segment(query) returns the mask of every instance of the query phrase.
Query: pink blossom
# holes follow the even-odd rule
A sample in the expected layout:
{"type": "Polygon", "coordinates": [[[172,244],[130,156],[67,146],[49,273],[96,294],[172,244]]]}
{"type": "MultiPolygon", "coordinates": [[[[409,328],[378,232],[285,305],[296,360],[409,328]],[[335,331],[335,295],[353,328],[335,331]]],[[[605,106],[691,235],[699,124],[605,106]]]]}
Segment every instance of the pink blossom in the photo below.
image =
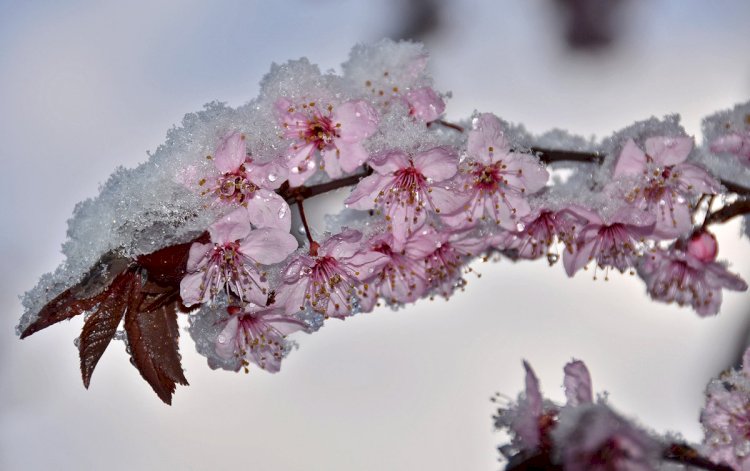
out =
{"type": "Polygon", "coordinates": [[[400,243],[389,233],[385,233],[370,240],[369,245],[372,250],[388,257],[388,261],[372,280],[364,284],[360,298],[360,304],[364,312],[368,312],[372,310],[378,298],[382,297],[387,303],[392,304],[413,302],[423,296],[427,288],[427,276],[423,259],[435,250],[435,243],[430,235],[425,236],[418,230],[404,243],[400,243]]]}
{"type": "Polygon", "coordinates": [[[661,445],[648,434],[614,412],[605,404],[586,403],[578,406],[565,407],[560,411],[557,426],[552,432],[555,448],[559,455],[560,464],[567,471],[654,471],[658,469],[661,445]]]}
{"type": "Polygon", "coordinates": [[[314,311],[329,317],[343,318],[352,314],[352,300],[357,294],[362,283],[373,279],[390,259],[382,253],[363,248],[361,232],[349,229],[331,237],[320,246],[314,255],[302,254],[291,260],[283,273],[282,284],[277,295],[277,302],[284,304],[287,314],[293,314],[309,307],[314,311]]]}
{"type": "Polygon", "coordinates": [[[519,219],[516,230],[502,230],[490,239],[490,245],[502,251],[511,258],[536,259],[545,255],[551,263],[557,262],[559,255],[550,251],[555,242],[562,242],[568,250],[572,250],[572,244],[575,233],[575,218],[570,218],[571,214],[567,212],[562,213],[540,208],[519,219]]]}
{"type": "Polygon", "coordinates": [[[292,141],[287,157],[289,170],[289,183],[293,186],[301,186],[318,168],[317,154],[322,157],[323,162],[320,166],[332,178],[340,177],[344,173],[350,173],[367,161],[369,155],[363,146],[363,141],[376,131],[379,120],[376,110],[366,102],[361,100],[348,101],[336,106],[330,104],[325,106],[312,102],[296,105],[287,99],[281,99],[276,102],[277,117],[284,130],[282,136],[292,141]]]}
{"type": "Polygon", "coordinates": [[[261,368],[274,373],[279,371],[281,361],[285,355],[288,347],[285,339],[288,334],[307,329],[305,323],[293,317],[285,315],[283,308],[260,308],[247,305],[244,309],[234,306],[228,308],[230,316],[225,322],[225,326],[217,336],[215,347],[216,354],[225,360],[238,359],[237,370],[242,366],[246,367],[252,362],[261,368]]]}
{"type": "Polygon", "coordinates": [[[742,279],[728,271],[725,266],[715,261],[716,250],[697,248],[698,244],[704,245],[706,239],[701,238],[696,241],[687,242],[687,250],[683,241],[678,241],[666,250],[657,249],[645,256],[638,269],[639,274],[646,282],[648,293],[653,299],[668,303],[675,302],[680,306],[689,305],[701,316],[714,315],[718,313],[722,299],[722,288],[738,291],[746,291],[747,285],[742,279]]]}
{"type": "Polygon", "coordinates": [[[464,201],[461,196],[454,193],[447,185],[447,181],[457,173],[458,155],[451,147],[436,147],[429,150],[412,155],[396,150],[373,156],[369,163],[375,173],[361,180],[344,203],[350,207],[361,210],[376,209],[384,213],[389,225],[389,229],[397,240],[403,242],[418,228],[425,222],[428,210],[435,213],[455,211],[464,201]]]}
{"type": "Polygon", "coordinates": [[[247,154],[245,134],[234,132],[226,135],[221,141],[213,157],[215,168],[219,173],[219,177],[200,179],[199,184],[205,188],[202,194],[213,194],[221,201],[240,205],[246,208],[251,222],[258,227],[270,227],[290,231],[291,217],[289,205],[275,191],[286,178],[286,168],[274,161],[262,164],[255,163],[247,154]]]}
{"type": "Polygon", "coordinates": [[[593,402],[593,394],[591,378],[587,367],[581,360],[574,360],[565,365],[564,370],[564,385],[567,401],[567,405],[575,407],[579,405],[593,402]]]}
{"type": "Polygon", "coordinates": [[[504,135],[502,124],[498,118],[491,114],[482,114],[475,121],[475,129],[469,132],[468,143],[469,158],[462,164],[461,171],[462,191],[466,193],[468,200],[461,210],[444,216],[444,220],[451,226],[465,225],[487,220],[495,223],[508,230],[515,230],[519,219],[532,211],[525,197],[544,188],[549,177],[548,173],[537,157],[512,151],[504,135]]]}
{"type": "Polygon", "coordinates": [[[208,230],[211,238],[211,243],[193,243],[190,249],[187,264],[187,273],[180,283],[180,292],[183,303],[188,306],[210,301],[223,289],[230,291],[244,301],[248,301],[260,305],[265,305],[268,292],[268,284],[264,273],[260,271],[258,265],[268,265],[282,262],[298,245],[296,239],[286,231],[272,228],[263,228],[252,231],[247,211],[238,209],[211,225],[208,230]]]}
{"type": "Polygon", "coordinates": [[[402,96],[409,109],[409,114],[417,119],[426,123],[429,123],[439,118],[445,110],[445,104],[441,97],[430,87],[424,87],[411,90],[402,96]]]}
{"type": "Polygon", "coordinates": [[[711,233],[705,230],[700,230],[693,233],[687,242],[687,252],[696,258],[700,261],[705,263],[712,262],[716,259],[718,252],[718,245],[715,236],[711,233]]]}
{"type": "Polygon", "coordinates": [[[742,164],[750,166],[750,128],[741,133],[733,132],[719,137],[713,140],[710,145],[711,151],[715,153],[727,153],[735,155],[742,164]]]}
{"type": "Polygon", "coordinates": [[[704,451],[712,461],[730,466],[735,469],[742,470],[750,469],[750,349],[747,349],[743,357],[743,368],[739,370],[734,369],[724,373],[718,378],[712,380],[709,384],[706,391],[706,403],[701,413],[701,420],[705,433],[703,444],[704,451]]]}
{"type": "Polygon", "coordinates": [[[654,216],[631,207],[623,207],[605,221],[598,214],[577,206],[572,206],[563,211],[579,217],[587,221],[578,234],[570,250],[566,250],[563,255],[563,261],[567,274],[572,277],[577,271],[595,260],[596,267],[604,269],[607,273],[610,267],[615,268],[622,273],[627,269],[635,266],[639,253],[638,245],[645,237],[652,234],[655,222],[654,216]]]}
{"type": "MultiPolygon", "coordinates": [[[[479,236],[475,231],[466,229],[453,231],[449,230],[439,231],[425,225],[420,231],[420,238],[424,241],[428,240],[432,241],[432,251],[424,258],[425,272],[429,287],[436,290],[440,294],[447,298],[458,288],[463,288],[467,282],[462,276],[463,270],[472,271],[465,266],[468,260],[487,249],[487,240],[479,236]]],[[[423,243],[422,251],[428,247],[423,243]]]]}
{"type": "Polygon", "coordinates": [[[654,236],[665,239],[670,239],[683,235],[691,229],[692,225],[689,198],[694,195],[705,194],[716,194],[722,186],[702,168],[685,162],[693,147],[693,139],[686,137],[652,137],[645,141],[645,153],[631,138],[626,142],[615,165],[614,177],[630,177],[635,179],[635,187],[625,195],[627,201],[640,209],[650,212],[656,216],[654,236]]]}

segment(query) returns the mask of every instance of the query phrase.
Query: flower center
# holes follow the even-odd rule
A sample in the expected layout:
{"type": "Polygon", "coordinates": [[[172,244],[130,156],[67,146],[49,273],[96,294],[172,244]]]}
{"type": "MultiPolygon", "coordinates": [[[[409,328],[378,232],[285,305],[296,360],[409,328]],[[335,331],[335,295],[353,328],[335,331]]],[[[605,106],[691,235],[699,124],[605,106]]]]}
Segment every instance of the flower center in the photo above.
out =
{"type": "Polygon", "coordinates": [[[479,164],[472,172],[474,186],[485,193],[493,193],[498,190],[500,183],[504,183],[500,167],[502,164],[500,162],[490,165],[483,165],[479,164]]]}
{"type": "Polygon", "coordinates": [[[333,139],[339,137],[338,130],[341,124],[334,124],[330,118],[316,113],[314,117],[308,121],[308,125],[303,137],[306,142],[310,143],[314,143],[318,150],[324,150],[333,146],[333,139]]]}

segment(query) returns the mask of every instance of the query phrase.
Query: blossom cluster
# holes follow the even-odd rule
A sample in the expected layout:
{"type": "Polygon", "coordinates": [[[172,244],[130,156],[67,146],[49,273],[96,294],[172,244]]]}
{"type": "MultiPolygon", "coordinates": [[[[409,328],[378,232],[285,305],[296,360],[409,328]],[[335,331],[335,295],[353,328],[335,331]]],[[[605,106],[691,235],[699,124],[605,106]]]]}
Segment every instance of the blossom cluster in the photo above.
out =
{"type": "MultiPolygon", "coordinates": [[[[707,121],[705,145],[698,146],[673,116],[634,124],[598,144],[573,137],[534,136],[490,113],[479,113],[454,124],[444,120],[448,95],[436,91],[427,70],[427,55],[419,44],[384,41],[372,46],[356,46],[340,74],[324,73],[304,59],[274,66],[262,83],[259,98],[236,110],[213,104],[204,112],[186,117],[184,129],[171,132],[168,142],[142,167],[116,174],[97,199],[81,205],[71,223],[71,240],[65,245],[68,263],[27,295],[19,332],[34,333],[39,312],[56,307],[53,298],[86,278],[86,269],[108,256],[134,261],[127,269],[154,279],[150,269],[174,263],[172,258],[144,265],[143,259],[189,244],[183,261],[151,295],[177,292],[180,308],[191,312],[191,335],[210,366],[236,370],[258,367],[275,373],[293,344],[287,337],[294,332],[313,332],[332,319],[343,319],[385,305],[396,308],[426,297],[449,297],[467,283],[465,276],[473,259],[545,260],[562,266],[569,277],[590,268],[594,278],[614,272],[638,274],[652,299],[692,307],[701,317],[719,313],[723,290],[746,291],[747,284],[718,259],[718,243],[709,227],[749,212],[750,168],[746,104],[707,121]],[[339,189],[346,191],[339,213],[323,229],[309,223],[303,208],[313,196],[339,189]]],[[[615,423],[621,419],[592,402],[591,423],[615,423]]],[[[518,440],[548,440],[542,435],[518,440]]]]}
{"type": "Polygon", "coordinates": [[[495,417],[496,429],[507,432],[510,441],[498,448],[508,463],[507,469],[560,469],[568,471],[587,470],[631,470],[648,471],[668,468],[667,462],[700,465],[700,469],[717,469],[709,466],[713,464],[743,471],[750,467],[750,348],[744,353],[742,370],[730,370],[710,383],[706,392],[706,404],[700,417],[706,433],[701,448],[709,462],[697,462],[698,453],[685,445],[672,443],[673,437],[661,436],[614,412],[605,394],[594,399],[591,376],[585,364],[577,359],[565,365],[563,385],[567,401],[563,406],[543,398],[536,374],[527,362],[523,363],[526,372],[524,393],[520,394],[517,400],[501,405],[495,417]],[[682,454],[675,453],[679,449],[690,450],[682,454]]]}
{"type": "Polygon", "coordinates": [[[495,428],[508,431],[511,442],[500,447],[500,451],[509,462],[508,469],[560,469],[572,471],[597,470],[629,470],[648,471],[657,469],[664,447],[659,438],[614,411],[604,396],[594,399],[590,374],[583,361],[575,360],[564,366],[564,386],[567,404],[559,405],[543,398],[537,377],[529,364],[524,361],[524,367],[526,371],[525,392],[515,401],[500,407],[495,418],[495,428]],[[533,463],[543,459],[548,467],[524,468],[520,465],[525,462],[533,463]]]}
{"type": "MultiPolygon", "coordinates": [[[[691,155],[698,153],[693,140],[679,128],[666,126],[626,131],[614,137],[598,177],[576,189],[550,177],[557,164],[523,143],[514,128],[491,113],[475,113],[466,130],[441,120],[445,108],[444,97],[432,88],[425,71],[426,57],[419,49],[401,55],[398,62],[356,84],[372,67],[369,62],[382,63],[395,46],[359,50],[345,67],[346,75],[287,92],[285,87],[267,85],[261,104],[277,141],[273,147],[254,144],[268,138],[240,128],[222,129],[208,165],[191,167],[185,185],[205,197],[207,206],[226,208],[208,230],[210,242],[193,244],[179,291],[184,305],[201,308],[196,316],[214,316],[224,329],[193,329],[194,336],[214,336],[213,362],[237,369],[250,363],[275,371],[286,350],[285,334],[298,330],[313,331],[330,318],[344,319],[356,313],[372,311],[379,303],[396,307],[433,295],[449,296],[466,283],[464,276],[470,261],[478,255],[530,260],[545,257],[553,264],[560,258],[569,277],[589,267],[608,278],[610,270],[640,275],[652,299],[691,306],[701,316],[718,314],[723,289],[746,291],[747,284],[716,259],[719,250],[714,235],[695,217],[709,214],[712,207],[703,200],[724,194],[724,185],[691,155]],[[305,188],[339,182],[351,185],[340,225],[317,240],[304,215],[305,188]],[[290,235],[293,206],[298,205],[306,239],[290,235]],[[224,315],[204,314],[208,310],[224,310],[224,315]]],[[[730,133],[711,142],[711,152],[743,154],[744,136],[730,133]]]]}

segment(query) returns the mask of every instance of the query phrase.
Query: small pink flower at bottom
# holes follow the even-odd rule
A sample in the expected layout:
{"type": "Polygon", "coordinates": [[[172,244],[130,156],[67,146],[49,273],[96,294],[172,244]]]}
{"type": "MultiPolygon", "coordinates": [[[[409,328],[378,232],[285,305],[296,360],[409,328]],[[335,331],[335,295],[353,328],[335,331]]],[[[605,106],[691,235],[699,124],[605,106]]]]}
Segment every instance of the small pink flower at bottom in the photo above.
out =
{"type": "Polygon", "coordinates": [[[572,277],[576,272],[595,260],[596,267],[604,269],[607,274],[609,268],[615,268],[622,273],[628,268],[635,267],[639,254],[639,245],[645,237],[652,234],[655,222],[654,216],[631,207],[623,207],[606,221],[596,213],[579,207],[571,207],[563,210],[588,221],[578,234],[570,249],[564,252],[563,261],[567,274],[572,277]]]}
{"type": "Polygon", "coordinates": [[[675,302],[680,305],[690,305],[701,316],[714,315],[718,313],[722,300],[722,288],[738,291],[748,290],[746,282],[728,271],[725,266],[715,261],[716,249],[709,247],[703,247],[708,239],[701,238],[696,241],[688,242],[686,251],[684,241],[679,241],[666,250],[658,249],[644,257],[638,268],[638,273],[646,282],[648,293],[653,299],[668,303],[675,302]]]}
{"type": "Polygon", "coordinates": [[[750,167],[750,129],[749,129],[741,133],[737,132],[730,133],[719,137],[713,140],[710,145],[711,151],[715,153],[728,153],[736,156],[740,162],[750,167]]]}
{"type": "Polygon", "coordinates": [[[283,271],[282,284],[277,293],[277,302],[284,305],[288,315],[308,308],[327,317],[343,318],[352,314],[352,300],[358,294],[361,284],[374,278],[388,261],[388,256],[365,247],[361,240],[363,235],[356,230],[347,229],[331,237],[320,246],[314,255],[301,254],[292,260],[283,271]]]}
{"type": "Polygon", "coordinates": [[[728,465],[735,469],[742,470],[750,469],[750,348],[745,351],[743,359],[743,368],[739,370],[731,370],[712,380],[709,384],[706,391],[706,404],[701,413],[701,420],[705,433],[703,448],[710,459],[716,463],[728,465]]]}
{"type": "Polygon", "coordinates": [[[563,407],[558,416],[558,423],[552,435],[561,464],[566,471],[657,471],[660,456],[661,446],[657,441],[628,421],[617,414],[605,404],[588,403],[575,407],[563,407]]]}
{"type": "Polygon", "coordinates": [[[209,227],[211,242],[206,244],[193,243],[190,249],[186,269],[186,274],[180,284],[180,294],[184,305],[189,306],[213,300],[218,293],[225,289],[233,293],[243,301],[264,305],[268,294],[268,283],[258,265],[269,265],[281,262],[297,248],[298,244],[295,238],[286,231],[270,228],[252,230],[247,212],[241,208],[224,217],[209,227]]]}
{"type": "Polygon", "coordinates": [[[286,336],[297,331],[306,330],[306,323],[285,314],[283,308],[254,308],[248,305],[244,309],[234,306],[228,308],[230,315],[224,327],[216,338],[215,349],[217,355],[225,360],[238,359],[237,371],[241,366],[247,368],[251,362],[268,371],[274,373],[279,371],[281,362],[288,349],[286,336]]]}

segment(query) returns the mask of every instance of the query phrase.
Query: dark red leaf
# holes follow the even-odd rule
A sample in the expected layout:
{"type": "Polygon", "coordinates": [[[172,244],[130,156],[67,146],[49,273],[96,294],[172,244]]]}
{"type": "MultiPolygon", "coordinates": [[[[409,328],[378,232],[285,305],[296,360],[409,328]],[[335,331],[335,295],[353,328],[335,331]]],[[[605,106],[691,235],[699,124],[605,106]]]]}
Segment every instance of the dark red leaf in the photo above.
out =
{"type": "Polygon", "coordinates": [[[171,400],[177,384],[188,385],[181,367],[178,346],[179,332],[177,322],[177,303],[163,305],[151,312],[139,312],[134,309],[128,309],[125,315],[125,327],[130,347],[131,356],[134,364],[144,379],[148,382],[159,397],[167,404],[171,404],[171,400]]]}
{"type": "Polygon", "coordinates": [[[64,320],[69,319],[91,309],[107,295],[107,290],[118,275],[125,271],[132,262],[128,259],[120,257],[113,253],[106,253],[78,284],[66,290],[45,305],[40,311],[35,321],[28,326],[21,334],[21,338],[27,337],[38,331],[64,320]]]}
{"type": "Polygon", "coordinates": [[[104,298],[95,308],[94,312],[88,317],[83,327],[79,342],[79,351],[81,372],[84,385],[88,389],[92,374],[98,362],[115,334],[116,330],[129,306],[133,303],[132,299],[140,295],[139,290],[141,281],[139,273],[128,271],[121,274],[113,281],[104,298]]]}
{"type": "Polygon", "coordinates": [[[191,245],[196,242],[205,243],[210,240],[208,233],[204,233],[193,241],[187,243],[170,246],[149,254],[140,256],[137,259],[138,264],[147,270],[149,280],[164,285],[173,285],[178,284],[185,274],[187,262],[191,245]]]}

